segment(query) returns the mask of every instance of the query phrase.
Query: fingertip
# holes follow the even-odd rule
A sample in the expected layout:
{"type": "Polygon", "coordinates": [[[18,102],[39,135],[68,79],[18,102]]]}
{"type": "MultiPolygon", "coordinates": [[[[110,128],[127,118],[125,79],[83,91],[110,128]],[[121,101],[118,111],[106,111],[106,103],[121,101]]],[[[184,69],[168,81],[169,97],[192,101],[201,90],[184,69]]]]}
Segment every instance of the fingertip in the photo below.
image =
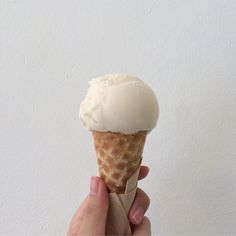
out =
{"type": "Polygon", "coordinates": [[[109,205],[108,194],[107,189],[105,184],[101,178],[97,176],[91,176],[90,183],[90,190],[89,195],[90,203],[93,205],[101,206],[105,211],[108,210],[108,203],[109,205]]]}
{"type": "Polygon", "coordinates": [[[142,220],[144,216],[144,211],[143,207],[140,206],[136,209],[135,209],[134,213],[129,215],[129,218],[132,223],[136,225],[140,223],[141,223],[142,220]]]}
{"type": "Polygon", "coordinates": [[[93,196],[97,195],[99,188],[99,186],[100,178],[96,176],[91,176],[90,181],[90,195],[93,196]]]}
{"type": "Polygon", "coordinates": [[[148,174],[150,170],[151,169],[147,166],[141,166],[140,169],[138,179],[140,180],[145,178],[148,174]]]}
{"type": "Polygon", "coordinates": [[[99,195],[97,194],[102,195],[107,194],[107,190],[106,186],[104,182],[100,177],[96,176],[91,176],[90,181],[90,195],[92,196],[99,195]]]}
{"type": "Polygon", "coordinates": [[[99,178],[100,180],[99,187],[101,192],[102,191],[103,192],[108,193],[107,188],[104,182],[101,178],[99,178]]]}
{"type": "Polygon", "coordinates": [[[131,222],[136,225],[140,223],[142,220],[144,215],[148,208],[150,204],[150,200],[149,196],[142,190],[143,189],[137,188],[136,194],[131,208],[129,212],[129,218],[130,222],[131,222]]]}
{"type": "Polygon", "coordinates": [[[148,173],[150,169],[149,167],[150,166],[142,165],[142,167],[144,170],[145,168],[148,173]]]}
{"type": "Polygon", "coordinates": [[[108,210],[109,201],[108,198],[108,193],[107,188],[104,182],[100,177],[99,179],[99,183],[98,194],[101,200],[101,204],[102,203],[105,210],[108,210]]]}

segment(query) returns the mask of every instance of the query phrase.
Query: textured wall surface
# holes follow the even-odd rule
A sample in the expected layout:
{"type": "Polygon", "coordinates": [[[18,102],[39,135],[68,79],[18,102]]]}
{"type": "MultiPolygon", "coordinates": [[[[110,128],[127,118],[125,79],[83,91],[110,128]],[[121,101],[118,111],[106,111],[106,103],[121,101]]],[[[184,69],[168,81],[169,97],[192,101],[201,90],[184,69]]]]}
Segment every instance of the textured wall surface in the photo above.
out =
{"type": "Polygon", "coordinates": [[[0,235],[58,235],[65,234],[71,217],[88,191],[89,179],[91,175],[97,174],[97,170],[91,135],[80,126],[78,118],[79,105],[86,92],[89,80],[95,76],[110,72],[126,72],[139,76],[152,86],[158,96],[161,112],[157,128],[148,136],[144,156],[144,163],[150,166],[151,170],[148,178],[139,184],[151,197],[151,207],[147,213],[151,220],[154,235],[180,234],[213,235],[236,235],[236,132],[236,68],[235,63],[236,47],[235,42],[236,0],[188,0],[174,1],[170,0],[148,1],[133,0],[108,1],[75,0],[67,1],[45,0],[40,1],[22,0],[0,0],[0,235]]]}

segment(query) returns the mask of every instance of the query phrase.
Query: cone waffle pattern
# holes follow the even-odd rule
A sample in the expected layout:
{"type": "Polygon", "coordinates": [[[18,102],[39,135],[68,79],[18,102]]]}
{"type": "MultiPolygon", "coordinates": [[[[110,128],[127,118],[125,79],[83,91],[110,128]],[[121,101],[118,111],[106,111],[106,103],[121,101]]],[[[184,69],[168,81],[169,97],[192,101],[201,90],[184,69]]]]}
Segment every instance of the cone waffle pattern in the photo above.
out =
{"type": "Polygon", "coordinates": [[[126,135],[121,133],[107,132],[103,132],[93,131],[93,135],[97,157],[98,166],[100,175],[106,184],[110,192],[114,192],[120,194],[125,192],[126,183],[129,178],[139,166],[141,161],[147,131],[141,131],[133,135],[126,135]]]}

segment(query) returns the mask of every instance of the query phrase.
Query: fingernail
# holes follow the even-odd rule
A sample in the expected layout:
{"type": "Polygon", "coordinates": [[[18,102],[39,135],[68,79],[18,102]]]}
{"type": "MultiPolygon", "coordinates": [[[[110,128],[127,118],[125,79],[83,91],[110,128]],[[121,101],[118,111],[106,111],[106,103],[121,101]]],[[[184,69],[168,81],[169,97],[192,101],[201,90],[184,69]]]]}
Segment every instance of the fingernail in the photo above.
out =
{"type": "Polygon", "coordinates": [[[144,215],[144,209],[142,207],[138,207],[135,211],[132,218],[133,218],[134,222],[137,224],[139,224],[141,222],[144,215]]]}
{"type": "Polygon", "coordinates": [[[91,177],[90,184],[90,195],[94,196],[97,195],[99,184],[99,180],[100,182],[99,178],[95,177],[91,177]]]}

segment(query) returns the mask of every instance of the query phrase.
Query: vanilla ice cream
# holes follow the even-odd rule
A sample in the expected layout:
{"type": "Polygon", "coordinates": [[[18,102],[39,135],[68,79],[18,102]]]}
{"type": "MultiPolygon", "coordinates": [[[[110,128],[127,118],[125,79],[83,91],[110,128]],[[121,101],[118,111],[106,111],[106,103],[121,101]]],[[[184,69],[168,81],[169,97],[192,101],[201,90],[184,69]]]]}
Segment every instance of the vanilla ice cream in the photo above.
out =
{"type": "Polygon", "coordinates": [[[139,131],[150,131],[155,127],[159,112],[158,102],[152,89],[141,80],[133,76],[125,74],[109,74],[97,78],[90,81],[90,86],[86,96],[80,107],[80,118],[83,126],[92,131],[100,131],[107,132],[105,131],[117,132],[127,134],[133,134],[139,131]]]}

